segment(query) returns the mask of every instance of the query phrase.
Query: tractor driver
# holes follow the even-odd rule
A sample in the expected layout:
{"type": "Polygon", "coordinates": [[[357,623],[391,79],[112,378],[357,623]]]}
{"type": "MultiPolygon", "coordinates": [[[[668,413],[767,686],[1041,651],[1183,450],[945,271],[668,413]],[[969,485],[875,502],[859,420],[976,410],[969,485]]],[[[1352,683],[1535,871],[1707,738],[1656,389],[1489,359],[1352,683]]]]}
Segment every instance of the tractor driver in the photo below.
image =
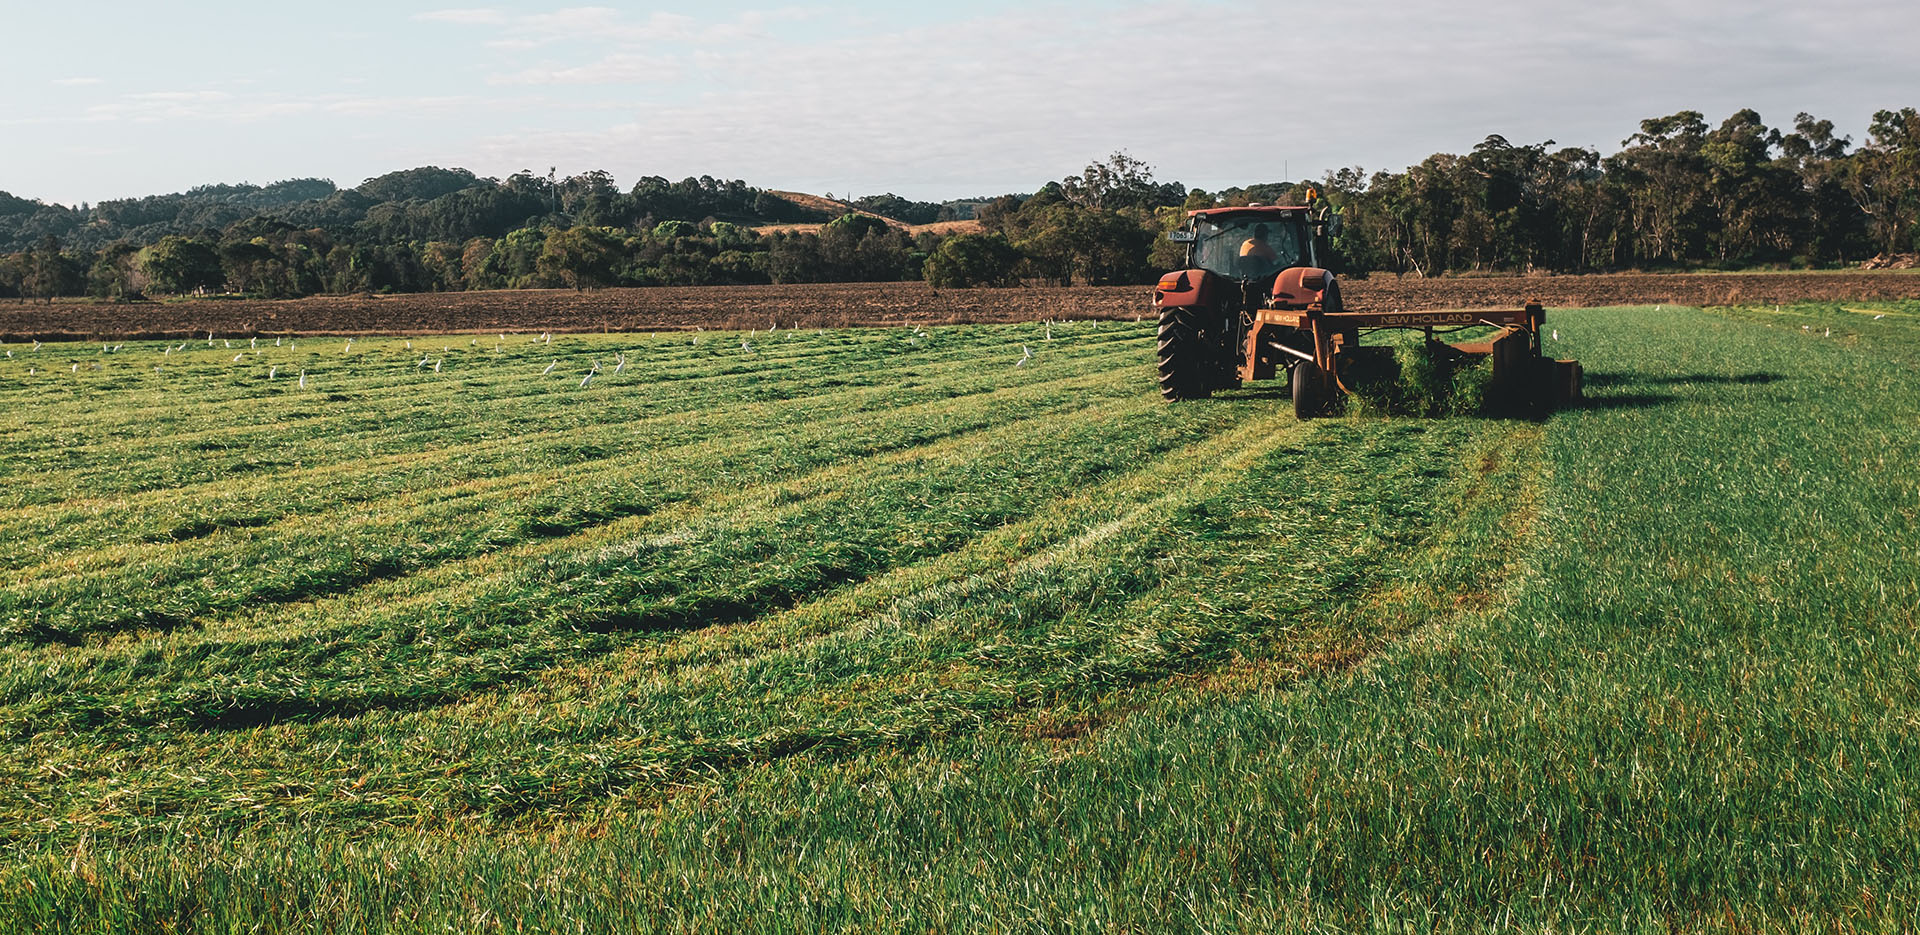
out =
{"type": "Polygon", "coordinates": [[[1270,262],[1277,260],[1277,253],[1268,242],[1268,228],[1264,223],[1254,227],[1251,237],[1244,241],[1240,247],[1239,255],[1244,263],[1256,258],[1270,262]]]}
{"type": "Polygon", "coordinates": [[[1259,224],[1254,227],[1252,235],[1241,244],[1237,261],[1240,275],[1245,278],[1255,278],[1262,277],[1272,272],[1277,263],[1278,257],[1274,249],[1268,242],[1268,229],[1266,224],[1259,224]]]}

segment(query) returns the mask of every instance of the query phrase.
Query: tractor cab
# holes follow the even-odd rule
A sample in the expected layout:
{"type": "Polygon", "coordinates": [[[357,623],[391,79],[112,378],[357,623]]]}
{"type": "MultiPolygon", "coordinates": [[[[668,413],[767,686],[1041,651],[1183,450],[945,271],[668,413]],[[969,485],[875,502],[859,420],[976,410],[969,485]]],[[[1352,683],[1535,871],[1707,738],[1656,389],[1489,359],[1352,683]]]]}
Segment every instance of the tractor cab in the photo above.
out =
{"type": "Polygon", "coordinates": [[[1188,268],[1204,270],[1227,279],[1249,282],[1270,279],[1286,268],[1320,266],[1308,208],[1251,206],[1247,207],[1204,209],[1190,213],[1187,226],[1171,234],[1171,240],[1188,243],[1188,268]]]}

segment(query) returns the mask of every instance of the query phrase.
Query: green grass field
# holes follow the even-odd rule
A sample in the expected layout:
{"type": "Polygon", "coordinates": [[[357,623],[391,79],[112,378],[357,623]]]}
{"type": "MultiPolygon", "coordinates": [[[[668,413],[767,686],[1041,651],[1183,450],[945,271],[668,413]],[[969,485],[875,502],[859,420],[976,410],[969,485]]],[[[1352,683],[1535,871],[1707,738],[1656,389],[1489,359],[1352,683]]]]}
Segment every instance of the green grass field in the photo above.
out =
{"type": "Polygon", "coordinates": [[[804,332],[530,336],[102,345],[8,345],[0,370],[0,912],[0,931],[1915,931],[1920,888],[1920,303],[1711,310],[1637,308],[1555,312],[1553,351],[1587,364],[1588,402],[1544,420],[1354,416],[1298,424],[1276,383],[1177,406],[1157,399],[1146,322],[804,332]]]}

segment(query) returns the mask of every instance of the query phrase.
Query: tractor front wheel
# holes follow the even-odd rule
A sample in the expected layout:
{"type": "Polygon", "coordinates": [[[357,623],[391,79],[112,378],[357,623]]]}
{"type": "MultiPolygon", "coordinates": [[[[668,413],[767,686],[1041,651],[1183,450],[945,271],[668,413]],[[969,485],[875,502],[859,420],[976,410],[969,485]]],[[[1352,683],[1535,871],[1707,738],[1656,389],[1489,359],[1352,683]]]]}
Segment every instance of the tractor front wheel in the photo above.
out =
{"type": "Polygon", "coordinates": [[[1174,307],[1162,309],[1158,329],[1158,375],[1163,398],[1170,401],[1208,398],[1213,388],[1208,369],[1211,359],[1200,326],[1197,309],[1174,307]]]}

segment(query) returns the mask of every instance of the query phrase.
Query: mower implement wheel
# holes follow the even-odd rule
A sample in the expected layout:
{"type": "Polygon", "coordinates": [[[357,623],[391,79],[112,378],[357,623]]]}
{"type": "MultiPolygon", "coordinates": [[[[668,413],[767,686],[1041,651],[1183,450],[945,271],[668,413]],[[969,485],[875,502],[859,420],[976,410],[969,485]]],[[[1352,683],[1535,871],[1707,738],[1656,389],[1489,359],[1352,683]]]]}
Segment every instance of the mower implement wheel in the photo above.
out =
{"type": "Polygon", "coordinates": [[[1170,401],[1205,398],[1211,396],[1212,384],[1208,370],[1210,361],[1208,351],[1200,331],[1197,313],[1195,309],[1174,307],[1162,310],[1158,328],[1158,375],[1163,398],[1170,401]]]}
{"type": "Polygon", "coordinates": [[[1328,407],[1331,395],[1330,382],[1325,373],[1316,363],[1303,360],[1293,367],[1291,387],[1295,414],[1298,419],[1307,420],[1324,414],[1328,407]]]}

